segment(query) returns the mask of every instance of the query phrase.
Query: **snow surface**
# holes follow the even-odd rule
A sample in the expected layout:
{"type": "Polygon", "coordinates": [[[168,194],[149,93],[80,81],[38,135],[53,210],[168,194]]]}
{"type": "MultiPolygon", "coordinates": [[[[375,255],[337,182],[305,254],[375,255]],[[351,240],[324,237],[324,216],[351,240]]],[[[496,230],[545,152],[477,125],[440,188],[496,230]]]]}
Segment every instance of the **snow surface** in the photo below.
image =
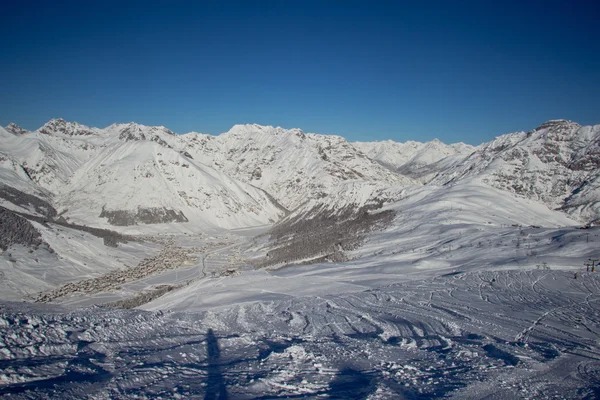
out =
{"type": "MultiPolygon", "coordinates": [[[[274,270],[253,270],[246,260],[260,253],[261,241],[253,238],[261,229],[231,231],[227,236],[168,236],[183,247],[210,241],[216,244],[194,263],[166,273],[125,284],[119,292],[58,299],[62,306],[3,302],[0,312],[0,393],[10,398],[42,398],[49,395],[65,398],[215,398],[225,394],[230,398],[320,397],[385,399],[390,398],[595,398],[600,388],[598,334],[600,330],[600,277],[581,266],[590,257],[598,257],[599,228],[575,229],[573,220],[534,201],[515,198],[505,192],[484,185],[469,184],[448,188],[422,187],[387,189],[398,197],[383,207],[396,210],[396,218],[386,230],[372,233],[364,245],[352,253],[352,261],[287,267],[274,270]],[[157,284],[188,283],[134,311],[94,307],[157,284]]],[[[343,191],[369,202],[365,186],[347,183],[343,191]]],[[[136,248],[120,246],[112,251],[133,256],[136,248]]],[[[61,244],[58,239],[50,243],[58,249],[74,242],[75,238],[61,244]]]]}
{"type": "Polygon", "coordinates": [[[446,171],[435,176],[430,182],[437,185],[446,185],[469,180],[476,180],[497,188],[525,197],[542,202],[554,209],[561,209],[580,221],[593,222],[600,218],[600,208],[597,178],[600,174],[600,125],[584,127],[572,121],[557,120],[548,122],[529,132],[519,132],[500,136],[492,141],[479,146],[476,151],[463,161],[449,165],[446,171]]]}
{"type": "Polygon", "coordinates": [[[370,158],[392,169],[403,173],[415,178],[424,183],[428,182],[435,174],[445,169],[450,162],[455,163],[461,161],[466,157],[475,151],[476,147],[463,143],[445,144],[437,139],[424,143],[412,141],[401,143],[390,140],[385,141],[367,142],[353,142],[353,146],[364,153],[370,158]],[[434,164],[438,164],[437,168],[430,169],[434,164]]]}
{"type": "MultiPolygon", "coordinates": [[[[579,206],[586,207],[595,189],[593,145],[598,128],[583,128],[564,121],[554,121],[530,133],[511,134],[476,149],[474,155],[430,153],[416,158],[427,162],[427,186],[382,166],[339,137],[327,137],[279,128],[241,125],[218,137],[193,133],[177,136],[166,128],[123,123],[99,129],[55,119],[36,131],[17,135],[0,128],[0,183],[47,200],[72,221],[114,228],[98,217],[102,209],[133,211],[139,207],[162,207],[182,211],[190,222],[117,227],[135,238],[111,248],[90,233],[55,223],[32,222],[52,250],[15,245],[0,255],[0,395],[7,398],[322,398],[591,399],[600,397],[600,277],[583,266],[590,258],[599,259],[600,227],[580,229],[581,223],[543,199],[509,190],[489,177],[521,168],[565,177],[568,170],[586,171],[589,179],[579,206]],[[394,212],[394,219],[383,229],[369,233],[360,247],[346,253],[348,261],[255,268],[269,247],[269,224],[285,215],[278,203],[292,209],[288,217],[301,216],[318,206],[330,211],[379,203],[383,207],[368,212],[394,212]],[[47,304],[30,303],[36,295],[91,279],[101,279],[114,275],[124,279],[102,292],[71,291],[47,304]],[[150,258],[161,263],[160,255],[173,246],[186,255],[175,267],[128,280],[126,273],[150,258]],[[107,306],[166,286],[172,286],[169,292],[130,311],[107,306]],[[553,142],[566,137],[560,145],[590,163],[572,167],[555,158],[553,142]]],[[[28,207],[0,198],[0,205],[14,211],[33,213],[28,207]]],[[[557,193],[553,185],[541,187],[546,194],[557,193]]]]}
{"type": "Polygon", "coordinates": [[[262,301],[198,313],[123,311],[92,308],[71,310],[5,303],[0,310],[1,354],[0,392],[9,398],[57,396],[61,398],[224,398],[284,398],[288,397],[379,398],[594,398],[598,393],[598,322],[600,282],[596,274],[582,274],[577,280],[564,271],[491,271],[457,273],[354,293],[262,301]]]}

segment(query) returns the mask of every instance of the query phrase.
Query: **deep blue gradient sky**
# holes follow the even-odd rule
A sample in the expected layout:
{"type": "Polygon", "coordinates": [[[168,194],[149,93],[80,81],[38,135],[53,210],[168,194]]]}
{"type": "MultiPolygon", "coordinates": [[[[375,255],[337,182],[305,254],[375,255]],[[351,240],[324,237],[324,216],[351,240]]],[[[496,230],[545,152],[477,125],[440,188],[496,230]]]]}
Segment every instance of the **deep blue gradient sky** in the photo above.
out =
{"type": "Polygon", "coordinates": [[[0,125],[13,121],[28,129],[35,129],[54,116],[100,128],[115,122],[137,122],[148,125],[164,125],[181,134],[190,131],[219,134],[238,122],[301,128],[308,132],[340,134],[351,140],[429,140],[436,137],[445,142],[463,141],[475,145],[504,133],[532,129],[548,119],[565,118],[584,124],[600,124],[600,1],[591,1],[409,1],[214,1],[58,1],[4,0],[0,25],[0,125]]]}

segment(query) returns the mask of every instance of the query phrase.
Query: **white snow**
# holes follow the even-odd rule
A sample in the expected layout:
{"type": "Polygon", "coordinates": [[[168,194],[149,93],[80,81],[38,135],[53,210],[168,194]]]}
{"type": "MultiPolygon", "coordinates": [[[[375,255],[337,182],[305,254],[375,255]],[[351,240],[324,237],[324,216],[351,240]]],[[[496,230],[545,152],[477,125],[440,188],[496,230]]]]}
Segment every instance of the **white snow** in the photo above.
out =
{"type": "MultiPolygon", "coordinates": [[[[568,168],[548,150],[561,139],[559,149],[569,148],[591,163],[598,127],[582,128],[563,120],[530,133],[510,134],[475,149],[464,146],[449,148],[437,141],[423,145],[412,143],[413,153],[379,158],[407,166],[425,185],[383,167],[343,139],[256,125],[239,125],[217,137],[193,133],[177,136],[166,128],[120,123],[101,130],[54,119],[38,131],[16,135],[0,128],[0,183],[50,201],[69,221],[117,229],[139,239],[108,248],[99,237],[54,223],[33,223],[53,252],[14,245],[0,255],[0,394],[9,398],[215,398],[226,395],[230,398],[531,398],[595,398],[600,381],[598,335],[600,331],[600,277],[583,266],[586,261],[599,258],[600,227],[578,229],[582,223],[541,198],[563,184],[568,168]],[[380,203],[382,207],[368,212],[395,212],[395,218],[383,230],[369,232],[361,246],[347,253],[348,261],[258,269],[252,264],[266,252],[270,224],[285,215],[273,199],[291,209],[288,218],[301,216],[318,206],[331,211],[380,203]],[[189,250],[188,258],[177,267],[119,283],[118,287],[90,294],[74,292],[45,304],[27,303],[41,291],[48,292],[68,283],[105,276],[160,254],[171,245],[189,250]],[[190,222],[114,227],[98,216],[102,210],[136,210],[140,207],[162,207],[182,211],[190,222]],[[98,307],[156,289],[162,285],[173,285],[175,289],[132,310],[98,307]],[[500,182],[522,183],[514,177],[537,177],[538,198],[512,190],[500,182]]],[[[588,199],[597,193],[595,177],[591,176],[580,197],[569,200],[590,212],[588,199]]],[[[15,211],[33,213],[28,207],[2,198],[0,205],[15,211]]],[[[596,167],[584,166],[592,176],[596,167]]]]}

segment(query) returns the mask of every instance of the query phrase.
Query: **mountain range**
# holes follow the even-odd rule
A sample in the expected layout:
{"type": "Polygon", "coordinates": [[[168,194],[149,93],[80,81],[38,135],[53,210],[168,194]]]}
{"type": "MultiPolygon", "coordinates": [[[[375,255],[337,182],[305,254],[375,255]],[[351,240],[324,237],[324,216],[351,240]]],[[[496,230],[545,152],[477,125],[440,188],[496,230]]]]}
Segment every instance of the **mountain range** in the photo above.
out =
{"type": "Polygon", "coordinates": [[[0,130],[0,350],[5,368],[0,368],[0,395],[33,398],[183,398],[264,398],[302,397],[363,398],[593,398],[598,389],[598,321],[600,277],[596,274],[600,226],[581,227],[599,221],[598,173],[600,126],[583,126],[564,120],[550,121],[533,130],[504,135],[481,145],[406,142],[351,143],[340,137],[260,125],[238,125],[218,136],[194,133],[179,135],[162,126],[117,123],[101,129],[56,119],[31,132],[12,124],[0,130]]]}
{"type": "MultiPolygon", "coordinates": [[[[134,123],[116,124],[100,129],[54,118],[38,129],[30,132],[13,123],[0,130],[0,181],[5,193],[9,190],[36,197],[51,205],[59,216],[72,223],[102,227],[139,227],[153,224],[174,223],[211,229],[229,229],[274,223],[295,210],[320,203],[339,202],[341,191],[346,203],[360,203],[361,199],[381,195],[385,188],[400,188],[418,186],[444,187],[473,182],[499,189],[513,197],[534,200],[584,223],[600,220],[600,126],[583,126],[567,120],[548,121],[532,131],[507,134],[476,147],[464,143],[446,144],[439,141],[398,143],[392,141],[351,143],[339,136],[306,133],[301,130],[251,124],[233,126],[229,131],[217,136],[193,132],[179,135],[162,126],[146,126],[134,123]],[[349,184],[364,189],[346,191],[349,184]]],[[[14,211],[38,213],[27,202],[15,202],[13,197],[3,194],[0,205],[14,211]]]]}

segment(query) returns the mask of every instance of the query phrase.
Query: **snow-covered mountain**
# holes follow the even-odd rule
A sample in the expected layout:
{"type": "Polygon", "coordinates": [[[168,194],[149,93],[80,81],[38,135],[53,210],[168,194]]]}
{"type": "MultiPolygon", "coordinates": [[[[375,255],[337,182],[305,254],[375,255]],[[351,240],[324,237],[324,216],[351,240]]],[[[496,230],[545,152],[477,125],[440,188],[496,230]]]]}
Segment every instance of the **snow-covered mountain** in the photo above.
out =
{"type": "Polygon", "coordinates": [[[545,123],[532,131],[506,134],[480,146],[468,157],[463,161],[452,165],[446,170],[439,173],[430,183],[438,185],[445,185],[467,180],[476,180],[523,197],[540,201],[553,209],[560,209],[583,221],[594,221],[600,219],[600,188],[598,180],[600,173],[600,125],[590,126],[582,126],[572,121],[554,120],[545,123]]]}
{"type": "Polygon", "coordinates": [[[30,132],[14,123],[9,123],[5,128],[5,130],[15,135],[21,135],[30,132]]]}
{"type": "Polygon", "coordinates": [[[90,128],[84,125],[82,125],[76,122],[68,122],[61,118],[57,119],[53,119],[48,122],[38,129],[37,132],[48,135],[54,135],[58,134],[70,136],[86,136],[99,134],[100,130],[96,128],[90,128]]]}
{"type": "Polygon", "coordinates": [[[407,142],[348,143],[343,137],[305,133],[301,130],[251,124],[235,126],[226,133],[214,136],[193,132],[179,136],[164,126],[147,126],[134,123],[114,124],[102,129],[54,118],[36,131],[28,132],[13,124],[0,129],[0,183],[31,195],[41,196],[55,207],[58,213],[79,223],[119,225],[164,222],[204,221],[210,226],[234,227],[270,223],[307,202],[323,199],[322,203],[337,201],[336,190],[345,182],[359,182],[391,187],[426,184],[443,185],[474,179],[516,195],[540,201],[554,209],[560,209],[585,222],[600,219],[600,133],[600,126],[586,127],[564,120],[551,121],[531,131],[509,134],[477,147],[459,143],[448,145],[436,140],[427,143],[407,142]]]}
{"type": "Polygon", "coordinates": [[[375,181],[390,184],[415,184],[416,181],[389,170],[371,159],[344,139],[338,136],[305,133],[301,130],[250,124],[235,126],[229,131],[216,137],[194,133],[183,135],[185,146],[180,148],[181,151],[238,179],[264,189],[278,200],[282,205],[291,210],[308,200],[327,196],[332,188],[344,181],[351,180],[375,181]]]}
{"type": "Polygon", "coordinates": [[[221,172],[181,155],[176,151],[151,141],[144,140],[139,142],[117,143],[109,146],[75,172],[66,188],[64,194],[58,202],[60,209],[69,210],[67,216],[84,223],[90,212],[108,220],[111,225],[131,225],[141,223],[183,222],[208,223],[215,227],[231,228],[275,222],[283,213],[264,191],[229,177],[221,172]]]}
{"type": "Polygon", "coordinates": [[[146,126],[134,123],[114,124],[102,129],[91,127],[54,118],[36,131],[17,135],[3,129],[4,138],[0,147],[2,184],[32,195],[44,195],[65,218],[77,223],[99,225],[125,225],[167,222],[192,222],[199,225],[206,224],[213,227],[230,228],[275,222],[288,209],[292,209],[307,201],[328,196],[332,188],[344,181],[355,180],[379,182],[386,185],[415,184],[414,180],[393,172],[367,157],[341,137],[305,133],[298,129],[287,129],[252,125],[236,125],[229,132],[216,136],[193,133],[178,136],[165,127],[146,126]]]}
{"type": "Polygon", "coordinates": [[[445,144],[435,139],[429,142],[424,143],[413,141],[401,143],[390,140],[371,142],[353,142],[353,146],[364,153],[370,158],[389,168],[402,174],[413,178],[423,183],[427,183],[436,173],[445,169],[450,164],[462,161],[466,157],[475,151],[475,147],[464,143],[445,144]]]}
{"type": "Polygon", "coordinates": [[[50,121],[36,131],[18,136],[3,130],[0,151],[0,177],[2,186],[16,189],[27,194],[38,196],[50,201],[61,214],[72,222],[95,226],[112,225],[128,225],[169,222],[188,222],[203,229],[218,228],[231,228],[271,223],[277,220],[285,211],[266,193],[260,189],[232,178],[208,166],[179,154],[162,137],[169,136],[174,142],[179,138],[163,127],[148,127],[132,123],[112,125],[104,129],[92,128],[58,119],[50,121]]]}
{"type": "Polygon", "coordinates": [[[98,129],[55,119],[36,131],[19,135],[0,127],[0,353],[5,367],[0,369],[0,395],[31,398],[190,398],[276,398],[289,397],[374,398],[594,398],[599,384],[598,320],[600,279],[589,261],[599,259],[599,226],[583,231],[572,228],[579,223],[561,210],[596,212],[599,127],[583,127],[564,121],[553,121],[529,133],[506,134],[466,157],[460,152],[443,156],[439,142],[400,165],[429,184],[421,184],[374,160],[341,138],[255,125],[237,126],[219,137],[199,134],[175,135],[166,128],[129,123],[98,129]],[[542,199],[516,189],[532,183],[542,199]],[[106,226],[138,224],[116,232],[106,226]],[[169,229],[169,235],[148,235],[169,229]],[[269,227],[255,226],[279,220],[269,227]]]}

